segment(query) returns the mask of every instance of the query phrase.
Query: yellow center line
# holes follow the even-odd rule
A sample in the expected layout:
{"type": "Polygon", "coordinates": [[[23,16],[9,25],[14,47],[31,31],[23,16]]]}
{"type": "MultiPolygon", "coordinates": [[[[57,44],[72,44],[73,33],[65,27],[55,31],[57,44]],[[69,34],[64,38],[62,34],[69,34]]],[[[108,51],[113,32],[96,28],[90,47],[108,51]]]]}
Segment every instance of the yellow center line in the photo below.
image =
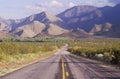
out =
{"type": "Polygon", "coordinates": [[[67,73],[66,71],[66,77],[70,76],[69,75],[68,71],[67,73]]]}
{"type": "Polygon", "coordinates": [[[64,58],[62,58],[62,79],[65,79],[65,69],[64,58]]]}
{"type": "Polygon", "coordinates": [[[64,58],[62,56],[62,79],[66,79],[66,77],[69,77],[69,72],[65,71],[65,67],[67,67],[67,66],[64,62],[64,58]]]}

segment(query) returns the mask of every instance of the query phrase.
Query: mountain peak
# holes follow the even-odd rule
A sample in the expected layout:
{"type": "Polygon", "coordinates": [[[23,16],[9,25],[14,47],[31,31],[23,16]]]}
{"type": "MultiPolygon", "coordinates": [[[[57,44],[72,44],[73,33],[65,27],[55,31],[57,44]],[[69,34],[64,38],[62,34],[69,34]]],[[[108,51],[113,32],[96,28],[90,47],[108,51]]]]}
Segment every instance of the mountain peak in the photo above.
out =
{"type": "Polygon", "coordinates": [[[18,26],[21,26],[25,24],[28,24],[34,21],[39,21],[40,22],[48,25],[50,23],[54,23],[59,21],[63,21],[61,19],[45,11],[42,12],[37,14],[35,14],[30,16],[23,19],[22,18],[18,24],[17,22],[18,26]]]}
{"type": "Polygon", "coordinates": [[[7,21],[1,18],[0,19],[0,31],[5,31],[11,33],[12,33],[21,37],[33,37],[37,35],[38,37],[45,36],[56,36],[54,37],[61,35],[59,36],[68,37],[74,37],[78,38],[85,37],[91,37],[88,33],[95,35],[107,36],[111,35],[111,36],[115,35],[119,37],[120,33],[119,31],[120,29],[120,15],[119,17],[120,11],[120,4],[119,4],[114,7],[109,6],[101,7],[98,8],[98,7],[86,5],[75,6],[61,13],[56,16],[53,15],[48,12],[44,11],[40,13],[32,15],[28,17],[18,20],[7,20],[7,21]]]}
{"type": "Polygon", "coordinates": [[[45,11],[44,11],[39,14],[51,15],[49,12],[45,11]]]}
{"type": "Polygon", "coordinates": [[[96,10],[97,7],[89,5],[77,5],[79,6],[75,6],[70,9],[75,8],[82,8],[80,9],[84,8],[82,9],[89,8],[95,8],[96,10]]]}
{"type": "Polygon", "coordinates": [[[51,16],[51,14],[46,11],[44,11],[36,15],[42,15],[40,16],[46,17],[51,16]]]}
{"type": "Polygon", "coordinates": [[[93,11],[97,9],[97,7],[85,5],[81,5],[79,6],[75,6],[69,9],[68,9],[61,13],[56,16],[63,18],[62,19],[64,18],[62,17],[68,18],[81,16],[93,11]]]}
{"type": "Polygon", "coordinates": [[[39,21],[43,23],[50,24],[48,23],[59,21],[57,20],[61,21],[61,19],[45,11],[42,12],[38,14],[33,15],[36,17],[34,19],[39,21]]]}

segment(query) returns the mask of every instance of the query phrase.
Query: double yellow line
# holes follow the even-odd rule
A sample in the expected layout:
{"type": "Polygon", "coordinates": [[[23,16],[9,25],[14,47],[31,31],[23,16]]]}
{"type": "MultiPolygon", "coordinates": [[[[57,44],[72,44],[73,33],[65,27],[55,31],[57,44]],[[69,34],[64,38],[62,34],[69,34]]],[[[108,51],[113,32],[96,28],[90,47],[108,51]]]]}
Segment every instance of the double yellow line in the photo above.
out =
{"type": "Polygon", "coordinates": [[[65,78],[69,76],[69,73],[67,72],[65,72],[65,68],[66,64],[64,62],[64,58],[62,56],[62,79],[67,79],[65,78]]]}

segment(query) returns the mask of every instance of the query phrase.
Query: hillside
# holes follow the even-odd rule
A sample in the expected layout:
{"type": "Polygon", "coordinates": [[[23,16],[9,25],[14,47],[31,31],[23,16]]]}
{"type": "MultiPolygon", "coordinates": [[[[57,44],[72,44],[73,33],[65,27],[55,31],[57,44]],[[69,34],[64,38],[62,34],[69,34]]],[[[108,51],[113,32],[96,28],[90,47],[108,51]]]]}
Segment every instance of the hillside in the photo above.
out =
{"type": "Polygon", "coordinates": [[[0,17],[0,31],[10,31],[11,30],[11,26],[10,26],[8,21],[0,17]]]}
{"type": "Polygon", "coordinates": [[[17,28],[12,32],[15,34],[16,34],[21,37],[33,37],[38,34],[42,32],[43,28],[44,30],[46,26],[44,24],[37,21],[34,21],[29,24],[24,25],[17,28]]]}
{"type": "Polygon", "coordinates": [[[120,36],[120,31],[119,33],[120,27],[120,15],[119,17],[120,11],[120,4],[117,5],[113,7],[108,6],[102,7],[97,7],[86,5],[79,6],[75,6],[66,10],[62,12],[57,15],[56,16],[44,11],[45,12],[43,12],[26,17],[22,19],[13,20],[15,19],[6,20],[2,18],[0,18],[0,30],[1,32],[5,32],[11,34],[12,32],[13,36],[23,37],[21,38],[30,37],[44,37],[42,36],[57,37],[55,36],[65,37],[84,38],[96,36],[101,37],[101,36],[106,37],[112,37],[119,38],[120,36]],[[78,30],[79,29],[81,30],[78,30]]]}
{"type": "MultiPolygon", "coordinates": [[[[95,7],[91,6],[87,6],[88,5],[84,6],[76,6],[65,11],[57,15],[59,17],[60,17],[64,22],[65,20],[68,25],[70,29],[74,29],[79,28],[84,30],[89,33],[94,35],[107,36],[106,33],[107,32],[109,32],[110,35],[110,31],[111,32],[112,32],[111,35],[113,32],[116,36],[116,38],[118,34],[119,35],[119,31],[117,29],[116,31],[118,31],[117,34],[112,31],[109,30],[111,29],[111,30],[115,28],[116,28],[120,29],[119,28],[118,24],[120,24],[120,15],[119,17],[120,11],[120,5],[116,5],[115,7],[110,7],[108,6],[100,8],[95,7]],[[116,24],[117,26],[117,27],[115,26],[116,24]]],[[[115,37],[112,35],[109,36],[111,37],[115,37]]]]}
{"type": "Polygon", "coordinates": [[[63,25],[65,24],[61,22],[64,22],[59,18],[50,14],[47,12],[41,12],[41,13],[29,16],[29,17],[16,21],[15,27],[12,31],[12,33],[16,34],[21,37],[35,37],[37,34],[39,37],[40,33],[44,32],[49,33],[46,35],[58,35],[63,33],[67,31],[66,30],[62,28],[62,24],[63,25]]]}
{"type": "Polygon", "coordinates": [[[15,35],[13,35],[13,34],[1,31],[0,32],[0,38],[8,38],[15,37],[15,35]]]}
{"type": "Polygon", "coordinates": [[[81,38],[92,38],[93,36],[88,34],[88,33],[81,29],[75,29],[77,30],[72,30],[66,33],[64,33],[60,35],[57,36],[60,37],[64,37],[76,39],[81,38]]]}

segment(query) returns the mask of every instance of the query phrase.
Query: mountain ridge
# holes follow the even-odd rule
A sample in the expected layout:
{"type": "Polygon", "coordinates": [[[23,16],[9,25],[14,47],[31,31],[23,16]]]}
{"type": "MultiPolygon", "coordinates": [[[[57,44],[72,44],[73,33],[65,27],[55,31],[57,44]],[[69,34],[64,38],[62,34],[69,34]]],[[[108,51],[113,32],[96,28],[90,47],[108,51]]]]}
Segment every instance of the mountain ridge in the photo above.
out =
{"type": "Polygon", "coordinates": [[[88,6],[90,5],[75,6],[64,11],[60,13],[55,16],[45,11],[44,11],[40,13],[31,15],[22,19],[14,20],[5,20],[1,18],[0,19],[0,31],[6,31],[7,33],[16,35],[19,37],[24,37],[22,38],[29,37],[36,37],[51,36],[70,37],[83,38],[97,36],[114,37],[120,37],[120,31],[119,33],[120,27],[120,15],[119,17],[120,11],[119,12],[120,6],[120,4],[117,5],[113,7],[108,6],[102,7],[88,6]],[[70,31],[73,30],[75,31],[70,31]]]}

